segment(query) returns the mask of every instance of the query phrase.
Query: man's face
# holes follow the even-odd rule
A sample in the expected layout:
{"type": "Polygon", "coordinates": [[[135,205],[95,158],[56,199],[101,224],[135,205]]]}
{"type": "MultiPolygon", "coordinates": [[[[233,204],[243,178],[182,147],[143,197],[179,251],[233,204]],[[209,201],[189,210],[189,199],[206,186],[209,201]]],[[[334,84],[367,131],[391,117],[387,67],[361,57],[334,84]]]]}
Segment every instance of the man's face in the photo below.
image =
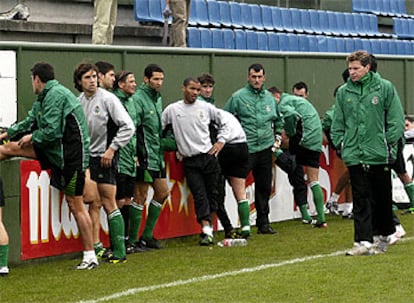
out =
{"type": "Polygon", "coordinates": [[[252,87],[256,90],[261,90],[262,87],[266,79],[263,70],[261,70],[258,72],[257,72],[252,69],[249,72],[248,77],[248,81],[251,87],[252,87]]]}
{"type": "Polygon", "coordinates": [[[112,90],[115,79],[115,74],[114,70],[111,70],[106,73],[105,74],[101,73],[98,74],[100,86],[105,89],[108,90],[112,90]]]}
{"type": "Polygon", "coordinates": [[[41,88],[40,84],[40,80],[38,76],[33,76],[32,74],[31,78],[32,82],[32,86],[33,92],[34,94],[39,95],[42,89],[41,88]]]}
{"type": "Polygon", "coordinates": [[[119,82],[119,88],[128,95],[132,95],[135,93],[136,89],[136,82],[135,78],[133,74],[129,74],[125,79],[125,81],[123,82],[119,82]]]}
{"type": "Polygon", "coordinates": [[[82,75],[80,82],[81,83],[79,83],[82,88],[82,91],[87,95],[93,95],[96,93],[98,85],[97,84],[97,72],[94,70],[90,70],[82,75]]]}
{"type": "Polygon", "coordinates": [[[202,84],[201,85],[201,90],[200,92],[201,96],[207,99],[212,97],[213,92],[214,88],[214,85],[212,83],[208,83],[206,82],[202,84]]]}
{"type": "Polygon", "coordinates": [[[201,84],[193,81],[190,81],[188,85],[182,87],[182,90],[184,94],[184,102],[188,104],[194,103],[197,99],[200,94],[201,88],[201,84]]]}
{"type": "Polygon", "coordinates": [[[146,85],[158,92],[160,92],[163,84],[164,78],[164,73],[160,72],[153,72],[152,77],[148,79],[148,77],[144,77],[144,81],[146,85]]]}
{"type": "Polygon", "coordinates": [[[405,131],[407,131],[413,129],[414,129],[414,122],[410,122],[410,121],[406,119],[405,122],[405,131]]]}
{"type": "Polygon", "coordinates": [[[301,98],[306,98],[308,97],[308,93],[307,93],[305,88],[300,89],[294,88],[293,89],[293,94],[296,96],[303,97],[301,98]]]}
{"type": "Polygon", "coordinates": [[[368,73],[370,69],[370,65],[368,64],[365,66],[362,65],[360,61],[353,61],[348,63],[348,69],[350,74],[350,78],[352,82],[354,82],[358,81],[362,78],[368,73]]]}

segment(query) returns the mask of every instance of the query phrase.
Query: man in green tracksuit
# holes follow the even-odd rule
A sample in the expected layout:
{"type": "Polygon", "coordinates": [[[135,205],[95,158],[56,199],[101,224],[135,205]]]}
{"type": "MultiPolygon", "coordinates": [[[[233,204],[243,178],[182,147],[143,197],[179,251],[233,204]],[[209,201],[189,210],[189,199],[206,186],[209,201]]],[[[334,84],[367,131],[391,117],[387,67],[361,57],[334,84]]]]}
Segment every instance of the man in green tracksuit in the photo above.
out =
{"type": "MultiPolygon", "coordinates": [[[[282,115],[284,122],[284,130],[289,139],[289,153],[294,156],[297,164],[305,167],[310,187],[312,191],[314,201],[318,216],[317,222],[310,222],[315,227],[323,228],[327,226],[324,214],[324,199],[322,190],[319,184],[319,167],[320,155],[322,147],[322,125],[318,113],[312,104],[304,98],[284,93],[275,87],[271,88],[277,102],[279,111],[282,115]]],[[[303,204],[305,208],[307,204],[303,204]]]]}
{"type": "Polygon", "coordinates": [[[89,153],[90,139],[84,113],[80,104],[72,93],[55,79],[53,66],[45,62],[38,62],[32,67],[31,73],[33,92],[38,96],[26,118],[9,128],[7,132],[0,135],[0,141],[8,137],[13,141],[0,146],[0,161],[15,156],[38,159],[43,169],[51,169],[51,185],[65,193],[69,207],[75,218],[78,225],[84,249],[83,260],[75,269],[86,270],[95,268],[98,263],[93,247],[92,228],[92,222],[84,204],[82,196],[85,183],[85,172],[89,163],[89,153]]]}
{"type": "Polygon", "coordinates": [[[153,237],[153,230],[160,214],[163,205],[169,194],[169,190],[167,184],[166,179],[164,157],[164,149],[162,135],[161,114],[162,116],[162,98],[160,92],[164,79],[164,72],[161,67],[155,64],[149,64],[144,71],[144,81],[139,87],[133,97],[138,112],[137,121],[137,171],[136,182],[134,192],[134,202],[130,210],[136,218],[141,218],[148,191],[150,185],[153,187],[154,193],[153,197],[148,207],[148,215],[145,228],[139,241],[141,247],[156,249],[161,248],[160,242],[153,237]]]}
{"type": "Polygon", "coordinates": [[[353,196],[354,228],[354,246],[346,255],[367,255],[385,252],[387,245],[387,236],[395,232],[392,213],[392,190],[390,170],[389,165],[395,161],[397,143],[404,131],[404,118],[401,103],[397,92],[393,84],[389,81],[384,79],[377,73],[370,71],[371,57],[366,51],[356,51],[347,57],[350,76],[345,84],[338,89],[331,131],[332,144],[341,151],[342,157],[349,170],[351,180],[353,196]],[[373,245],[373,233],[380,235],[377,245],[373,245]]]}
{"type": "Polygon", "coordinates": [[[275,142],[275,132],[280,131],[281,121],[274,98],[266,89],[264,84],[266,79],[265,74],[265,70],[261,64],[252,64],[248,69],[248,84],[234,93],[225,104],[224,109],[235,115],[239,120],[246,134],[249,153],[249,166],[252,171],[255,182],[255,204],[257,215],[256,224],[259,234],[273,234],[275,233],[269,224],[269,200],[271,191],[272,173],[272,147],[275,142]]]}

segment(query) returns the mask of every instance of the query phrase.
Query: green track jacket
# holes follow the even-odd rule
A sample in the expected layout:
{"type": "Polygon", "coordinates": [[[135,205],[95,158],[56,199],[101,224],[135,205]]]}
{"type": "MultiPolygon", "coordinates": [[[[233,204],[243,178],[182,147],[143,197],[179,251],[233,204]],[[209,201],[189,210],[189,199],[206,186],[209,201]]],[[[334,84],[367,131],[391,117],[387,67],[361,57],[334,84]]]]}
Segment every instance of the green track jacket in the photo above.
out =
{"type": "Polygon", "coordinates": [[[8,129],[8,134],[11,139],[25,133],[32,133],[32,141],[43,153],[47,158],[51,164],[61,169],[67,166],[85,169],[89,166],[89,148],[90,140],[85,117],[82,107],[75,95],[56,80],[50,80],[46,84],[43,90],[38,96],[26,118],[8,129]],[[67,118],[71,115],[74,117],[77,123],[75,132],[71,132],[77,137],[64,136],[67,118]],[[81,145],[81,150],[71,150],[74,144],[81,145]]]}
{"type": "Polygon", "coordinates": [[[266,89],[264,85],[260,91],[257,91],[248,84],[234,93],[229,99],[224,106],[224,110],[225,110],[235,115],[239,120],[246,134],[249,153],[255,153],[271,147],[274,143],[274,135],[275,131],[281,131],[281,118],[277,110],[277,105],[275,99],[266,89]]]}
{"type": "Polygon", "coordinates": [[[322,148],[322,127],[319,115],[313,105],[306,99],[285,93],[282,93],[279,105],[278,103],[278,108],[284,120],[284,128],[286,133],[290,138],[297,134],[297,125],[299,121],[302,121],[302,136],[299,145],[310,150],[320,152],[322,148]]]}
{"type": "Polygon", "coordinates": [[[337,93],[334,113],[331,131],[332,142],[336,148],[342,147],[342,158],[347,166],[362,164],[375,165],[388,164],[391,157],[395,160],[397,141],[402,137],[404,129],[404,118],[402,106],[397,92],[393,84],[389,81],[384,79],[377,73],[370,72],[359,81],[353,82],[349,79],[346,84],[340,87],[337,93]]]}

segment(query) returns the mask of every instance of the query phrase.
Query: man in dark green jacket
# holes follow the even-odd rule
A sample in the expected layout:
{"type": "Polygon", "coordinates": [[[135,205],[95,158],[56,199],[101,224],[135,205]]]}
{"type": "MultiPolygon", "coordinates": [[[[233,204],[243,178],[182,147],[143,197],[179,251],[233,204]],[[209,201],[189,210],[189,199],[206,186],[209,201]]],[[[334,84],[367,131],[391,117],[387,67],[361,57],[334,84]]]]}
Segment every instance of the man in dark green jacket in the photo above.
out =
{"type": "Polygon", "coordinates": [[[280,126],[281,120],[276,108],[276,103],[271,93],[267,91],[264,84],[266,79],[265,74],[265,70],[261,64],[252,64],[248,69],[248,84],[234,93],[225,104],[224,109],[235,115],[239,120],[246,134],[249,153],[249,166],[252,171],[255,182],[255,204],[257,215],[256,224],[259,234],[273,234],[275,233],[269,224],[269,200],[271,191],[272,173],[272,152],[271,148],[275,141],[275,131],[280,126]]]}
{"type": "Polygon", "coordinates": [[[353,192],[354,232],[354,246],[346,255],[367,255],[385,252],[387,245],[387,236],[395,232],[392,213],[392,190],[390,170],[389,165],[395,161],[398,140],[402,137],[404,126],[404,118],[401,103],[397,92],[393,84],[389,81],[384,79],[377,73],[370,71],[371,55],[365,51],[356,51],[347,57],[350,76],[345,84],[338,89],[331,131],[332,144],[341,151],[342,157],[349,170],[353,192]],[[377,245],[373,245],[373,234],[380,235],[377,245]]]}
{"type": "Polygon", "coordinates": [[[161,248],[160,242],[153,237],[153,230],[158,219],[163,205],[169,195],[169,191],[166,179],[164,156],[164,148],[163,144],[161,119],[162,111],[162,98],[160,93],[164,79],[164,72],[161,67],[155,64],[149,64],[144,71],[144,80],[139,87],[133,97],[135,103],[137,107],[137,155],[138,159],[137,174],[134,195],[135,202],[140,205],[140,209],[131,207],[130,211],[137,212],[137,216],[141,212],[147,198],[149,186],[153,186],[154,195],[148,206],[148,214],[145,228],[139,242],[142,247],[157,249],[161,248]]]}
{"type": "Polygon", "coordinates": [[[80,103],[72,93],[55,79],[53,66],[44,62],[39,62],[34,65],[31,70],[33,92],[38,96],[26,118],[9,128],[7,132],[0,135],[0,141],[8,136],[12,141],[0,147],[0,161],[15,156],[39,159],[42,169],[51,169],[51,185],[64,192],[70,209],[74,216],[78,225],[84,249],[83,260],[75,269],[92,269],[99,265],[93,248],[92,223],[89,215],[84,205],[82,196],[85,182],[85,171],[89,163],[89,147],[90,141],[85,116],[80,103]]]}

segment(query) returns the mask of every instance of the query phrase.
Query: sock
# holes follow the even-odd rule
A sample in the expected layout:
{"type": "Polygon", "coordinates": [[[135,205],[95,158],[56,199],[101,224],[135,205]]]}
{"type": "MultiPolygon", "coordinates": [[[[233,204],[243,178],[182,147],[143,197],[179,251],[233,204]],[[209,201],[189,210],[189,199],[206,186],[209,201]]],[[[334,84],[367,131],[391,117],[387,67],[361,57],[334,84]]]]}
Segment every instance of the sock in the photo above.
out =
{"type": "Polygon", "coordinates": [[[99,252],[102,248],[103,250],[103,246],[102,242],[97,242],[99,243],[94,243],[93,245],[95,253],[99,252]]]}
{"type": "Polygon", "coordinates": [[[300,205],[299,207],[302,217],[302,219],[310,221],[311,219],[312,221],[312,219],[308,212],[307,205],[308,204],[302,204],[304,205],[300,205]]]}
{"type": "Polygon", "coordinates": [[[338,202],[338,200],[340,196],[341,195],[336,194],[338,193],[333,192],[331,196],[328,201],[331,202],[338,202]]]}
{"type": "Polygon", "coordinates": [[[247,232],[247,228],[248,226],[250,231],[250,208],[249,201],[247,200],[241,200],[239,201],[238,202],[238,212],[241,226],[243,231],[246,230],[247,232]]]}
{"type": "Polygon", "coordinates": [[[91,251],[83,251],[83,260],[88,261],[92,259],[96,261],[97,263],[97,258],[94,250],[89,250],[91,251]]]}
{"type": "Polygon", "coordinates": [[[327,222],[325,221],[324,208],[324,202],[323,193],[318,181],[310,182],[310,186],[312,191],[314,203],[317,211],[318,221],[318,223],[327,222]]]}
{"type": "Polygon", "coordinates": [[[124,236],[124,224],[122,216],[120,211],[121,210],[117,209],[108,215],[109,229],[111,244],[112,242],[113,252],[114,256],[118,258],[124,258],[126,255],[124,236]]]}
{"type": "Polygon", "coordinates": [[[202,228],[202,232],[207,235],[213,237],[213,229],[212,227],[208,225],[204,225],[202,228]]]}
{"type": "Polygon", "coordinates": [[[410,208],[414,208],[414,183],[412,182],[405,185],[404,188],[409,198],[410,204],[410,208]]]}
{"type": "Polygon", "coordinates": [[[154,200],[153,199],[150,203],[148,211],[148,215],[145,227],[142,236],[143,239],[152,239],[153,237],[153,230],[161,212],[162,204],[154,200]]]}
{"type": "Polygon", "coordinates": [[[135,202],[132,202],[129,209],[129,240],[128,238],[129,243],[135,243],[138,239],[138,235],[142,218],[142,214],[144,207],[143,205],[140,205],[135,202]]]}
{"type": "Polygon", "coordinates": [[[0,267],[7,266],[8,266],[8,260],[9,246],[8,244],[6,245],[0,245],[0,267]]]}

